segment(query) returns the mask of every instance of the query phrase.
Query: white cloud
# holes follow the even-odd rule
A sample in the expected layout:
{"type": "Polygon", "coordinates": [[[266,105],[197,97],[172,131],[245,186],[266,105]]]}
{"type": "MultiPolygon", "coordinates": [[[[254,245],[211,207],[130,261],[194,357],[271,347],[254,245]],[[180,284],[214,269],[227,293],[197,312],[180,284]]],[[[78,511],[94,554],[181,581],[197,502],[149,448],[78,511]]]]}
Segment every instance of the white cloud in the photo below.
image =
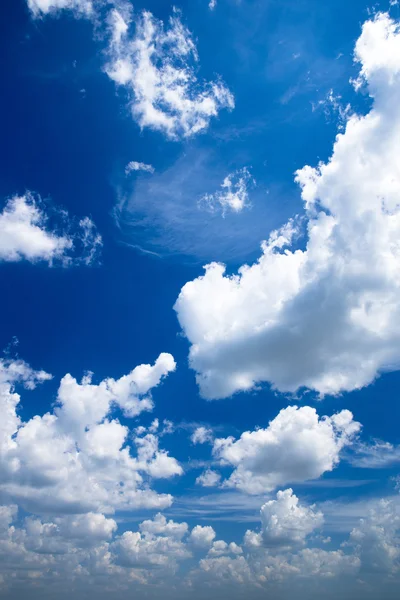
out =
{"type": "Polygon", "coordinates": [[[208,443],[213,441],[213,433],[212,429],[202,426],[200,426],[195,429],[190,438],[192,443],[195,444],[201,444],[208,443]]]}
{"type": "Polygon", "coordinates": [[[56,214],[61,224],[62,231],[53,230],[47,227],[48,216],[39,198],[35,198],[32,193],[27,193],[23,196],[15,196],[7,201],[0,215],[0,261],[14,261],[27,260],[31,262],[45,261],[51,265],[57,262],[66,265],[82,262],[88,265],[94,261],[98,251],[102,244],[101,236],[97,232],[94,223],[87,217],[79,221],[75,228],[65,212],[56,214]]]}
{"type": "Polygon", "coordinates": [[[3,506],[0,505],[0,532],[3,532],[8,529],[8,528],[16,517],[19,508],[15,505],[3,506]]]}
{"type": "Polygon", "coordinates": [[[304,544],[307,536],[316,529],[321,527],[323,523],[323,514],[312,506],[302,506],[291,488],[283,491],[278,491],[276,500],[271,500],[267,502],[262,506],[260,511],[261,519],[261,534],[247,531],[245,538],[250,546],[259,546],[263,543],[266,546],[280,546],[289,547],[299,544],[304,544]]]}
{"type": "Polygon", "coordinates": [[[133,171],[143,171],[151,173],[154,173],[155,170],[153,166],[149,164],[141,163],[143,162],[130,161],[127,165],[125,169],[125,174],[128,175],[133,171]]]}
{"type": "MultiPolygon", "coordinates": [[[[181,20],[179,9],[173,9],[173,14],[166,25],[160,20],[156,19],[150,11],[144,10],[134,17],[131,5],[126,2],[117,2],[107,13],[105,21],[109,36],[109,42],[107,50],[108,60],[104,70],[117,86],[124,87],[129,95],[132,115],[142,129],[147,127],[165,134],[169,139],[176,140],[193,136],[207,129],[213,117],[217,117],[220,109],[234,109],[234,97],[219,77],[214,81],[201,81],[197,76],[199,58],[191,33],[181,20]],[[129,30],[134,20],[135,33],[131,36],[129,30]]],[[[62,9],[72,9],[77,16],[92,16],[96,18],[98,27],[103,15],[100,10],[103,5],[98,6],[90,0],[27,0],[29,8],[34,16],[56,12],[62,9]]],[[[139,165],[143,163],[131,163],[139,165]]]]}
{"type": "Polygon", "coordinates": [[[234,466],[234,470],[228,479],[223,482],[224,486],[237,488],[251,494],[262,494],[288,483],[300,482],[320,477],[324,472],[332,470],[339,462],[340,451],[352,442],[361,425],[354,421],[351,412],[344,410],[330,417],[327,416],[320,418],[314,408],[291,406],[280,411],[277,417],[269,423],[268,428],[244,432],[237,441],[232,437],[216,439],[214,443],[213,454],[222,464],[234,466]]]}
{"type": "Polygon", "coordinates": [[[347,546],[353,546],[355,552],[361,560],[362,570],[368,574],[375,573],[394,573],[400,570],[400,549],[399,545],[400,523],[400,503],[398,498],[390,500],[381,500],[370,510],[367,518],[360,520],[360,524],[352,530],[347,546]]]}
{"type": "Polygon", "coordinates": [[[0,405],[3,416],[0,428],[0,470],[1,476],[0,493],[9,501],[14,501],[27,510],[39,514],[50,513],[54,514],[100,512],[112,512],[140,507],[163,508],[171,504],[173,498],[167,494],[158,494],[149,488],[148,478],[168,478],[182,473],[182,469],[176,460],[158,447],[158,438],[152,434],[132,439],[137,448],[136,456],[132,455],[128,440],[129,428],[111,417],[112,410],[119,407],[129,418],[152,408],[151,389],[157,386],[166,375],[175,369],[175,362],[170,354],[161,354],[153,366],[143,364],[118,380],[108,378],[96,385],[91,382],[91,375],[86,375],[80,384],[69,374],[60,381],[55,409],[41,416],[37,415],[23,423],[18,414],[20,396],[14,389],[16,384],[23,383],[28,389],[51,377],[43,372],[35,372],[22,362],[2,362],[0,366],[0,405]]]}
{"type": "Polygon", "coordinates": [[[196,478],[196,484],[205,487],[217,487],[221,479],[221,475],[217,472],[209,468],[208,468],[196,478]]]}
{"type": "Polygon", "coordinates": [[[210,0],[208,5],[210,10],[214,10],[217,4],[217,0],[210,0]]]}
{"type": "Polygon", "coordinates": [[[222,540],[218,540],[214,542],[207,555],[211,557],[217,556],[228,555],[239,555],[243,552],[241,547],[234,542],[228,544],[222,540]]]}
{"type": "Polygon", "coordinates": [[[172,520],[167,521],[167,519],[160,513],[158,513],[153,520],[147,520],[142,522],[139,527],[142,534],[159,535],[174,538],[180,540],[188,533],[188,525],[185,523],[177,523],[172,520]]]}
{"type": "Polygon", "coordinates": [[[176,568],[178,561],[190,558],[191,554],[182,538],[188,532],[188,527],[186,523],[176,523],[171,520],[167,522],[162,515],[158,514],[153,521],[145,521],[139,526],[140,532],[127,531],[118,539],[112,545],[112,551],[115,555],[117,564],[130,567],[151,567],[155,566],[160,567],[176,568]]]}
{"type": "Polygon", "coordinates": [[[348,457],[349,462],[355,467],[372,469],[379,468],[384,468],[400,462],[400,447],[381,440],[374,440],[373,443],[367,443],[359,442],[352,448],[352,452],[348,457]]]}
{"type": "Polygon", "coordinates": [[[303,387],[315,390],[322,396],[361,388],[375,379],[383,369],[397,369],[400,362],[399,343],[400,303],[399,284],[400,251],[398,240],[400,233],[400,169],[398,161],[400,133],[400,108],[397,100],[400,87],[400,34],[397,25],[386,15],[380,14],[363,25],[362,33],[356,44],[355,59],[360,65],[360,82],[366,83],[373,102],[372,110],[364,116],[352,115],[347,122],[344,133],[337,136],[330,159],[314,168],[307,166],[297,172],[296,179],[301,186],[307,221],[307,237],[304,249],[290,250],[290,235],[275,233],[263,246],[262,256],[254,265],[240,267],[238,275],[226,276],[224,265],[213,263],[207,267],[205,275],[184,285],[175,306],[180,323],[191,344],[190,361],[196,372],[202,395],[208,398],[227,397],[238,391],[252,389],[257,382],[267,381],[280,391],[293,392],[303,387]]]}
{"type": "Polygon", "coordinates": [[[205,549],[209,548],[212,544],[216,536],[215,530],[210,526],[204,526],[196,525],[192,530],[189,537],[189,541],[197,548],[205,549]]]}
{"type": "Polygon", "coordinates": [[[199,201],[199,205],[207,208],[212,211],[221,208],[223,216],[228,209],[236,213],[240,212],[245,208],[249,206],[249,198],[248,189],[249,185],[256,184],[249,171],[246,167],[230,174],[224,179],[220,190],[212,194],[205,194],[199,201]]]}
{"type": "Polygon", "coordinates": [[[91,0],[27,0],[28,6],[35,17],[45,14],[52,13],[62,9],[68,9],[76,11],[80,13],[88,15],[92,12],[93,4],[91,0]]]}
{"type": "Polygon", "coordinates": [[[146,10],[136,19],[134,37],[129,37],[130,14],[123,15],[116,9],[112,9],[109,18],[111,37],[109,52],[109,61],[106,67],[106,73],[117,85],[126,87],[131,95],[132,115],[141,128],[149,127],[162,132],[171,139],[190,137],[207,128],[212,117],[216,117],[222,108],[234,108],[234,97],[221,81],[205,82],[198,81],[194,65],[198,62],[197,51],[190,32],[181,22],[179,12],[176,10],[166,26],[146,10]]]}

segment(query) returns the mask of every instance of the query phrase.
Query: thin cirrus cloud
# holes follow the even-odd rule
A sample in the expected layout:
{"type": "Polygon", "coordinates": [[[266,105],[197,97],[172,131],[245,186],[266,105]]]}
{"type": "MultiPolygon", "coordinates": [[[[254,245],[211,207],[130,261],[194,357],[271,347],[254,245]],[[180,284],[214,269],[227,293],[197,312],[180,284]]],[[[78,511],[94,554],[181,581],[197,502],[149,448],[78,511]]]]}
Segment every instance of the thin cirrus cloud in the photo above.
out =
{"type": "Polygon", "coordinates": [[[66,266],[81,264],[89,265],[97,260],[102,244],[102,239],[93,222],[88,216],[75,223],[65,211],[47,209],[39,197],[35,197],[32,193],[28,192],[21,196],[15,196],[7,200],[0,216],[0,261],[14,262],[25,260],[33,263],[38,262],[46,262],[50,265],[59,264],[66,266]],[[50,215],[57,222],[53,225],[49,225],[50,215]]]}
{"type": "Polygon", "coordinates": [[[365,23],[355,47],[355,60],[361,70],[355,87],[366,86],[373,101],[372,109],[365,116],[351,114],[343,133],[337,136],[330,159],[314,168],[306,165],[295,174],[301,188],[307,223],[307,236],[304,249],[290,250],[294,226],[287,225],[264,242],[260,259],[251,266],[243,265],[235,276],[225,275],[225,266],[217,263],[208,264],[206,274],[184,285],[175,306],[180,324],[191,344],[190,360],[203,396],[210,399],[227,397],[238,391],[250,390],[259,382],[267,382],[282,392],[295,392],[304,387],[316,391],[320,396],[358,389],[369,384],[384,370],[397,370],[400,361],[399,344],[399,282],[400,254],[398,240],[400,233],[400,174],[398,161],[400,130],[400,111],[397,99],[400,87],[400,34],[396,25],[387,14],[380,14],[365,23]]]}

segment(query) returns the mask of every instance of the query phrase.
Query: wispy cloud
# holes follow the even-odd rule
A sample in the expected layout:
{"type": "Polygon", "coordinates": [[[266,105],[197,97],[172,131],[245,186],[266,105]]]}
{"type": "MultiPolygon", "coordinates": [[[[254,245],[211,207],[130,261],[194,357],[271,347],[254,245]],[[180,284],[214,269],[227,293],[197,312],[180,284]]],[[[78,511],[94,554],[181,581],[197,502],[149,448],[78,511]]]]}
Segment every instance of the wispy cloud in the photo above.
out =
{"type": "Polygon", "coordinates": [[[249,194],[248,189],[251,185],[255,186],[255,181],[252,177],[248,168],[244,167],[226,176],[223,181],[219,190],[213,193],[207,193],[200,198],[199,202],[199,206],[204,207],[212,211],[221,210],[224,217],[228,210],[236,213],[241,212],[244,208],[249,207],[249,194]]]}
{"type": "Polygon", "coordinates": [[[149,164],[147,164],[140,162],[135,161],[131,161],[126,165],[125,170],[125,174],[128,175],[134,172],[138,171],[142,171],[150,173],[154,173],[155,170],[153,166],[149,164]]]}
{"type": "Polygon", "coordinates": [[[222,108],[234,109],[234,96],[220,79],[213,81],[200,81],[196,72],[199,59],[191,33],[182,22],[180,13],[176,9],[166,25],[147,11],[143,11],[139,17],[135,19],[135,33],[130,37],[131,16],[127,10],[123,12],[113,8],[109,16],[111,36],[110,45],[108,50],[109,60],[105,68],[106,73],[117,85],[126,88],[131,97],[132,115],[141,128],[148,127],[163,133],[170,139],[175,140],[192,136],[207,128],[212,117],[216,117],[222,108]]]}

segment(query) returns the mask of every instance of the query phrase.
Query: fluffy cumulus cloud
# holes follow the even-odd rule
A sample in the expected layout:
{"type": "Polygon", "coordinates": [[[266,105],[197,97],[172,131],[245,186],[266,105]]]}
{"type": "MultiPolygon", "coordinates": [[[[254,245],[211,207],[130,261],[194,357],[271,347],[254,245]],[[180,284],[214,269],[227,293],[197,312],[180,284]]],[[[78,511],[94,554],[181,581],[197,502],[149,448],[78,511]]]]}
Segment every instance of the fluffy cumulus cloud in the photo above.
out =
{"type": "Polygon", "coordinates": [[[147,127],[161,132],[173,140],[190,137],[208,128],[212,118],[217,116],[221,109],[234,109],[234,96],[220,78],[213,81],[201,81],[197,75],[199,58],[192,34],[182,22],[179,12],[176,8],[166,25],[149,11],[145,10],[134,16],[131,4],[123,0],[113,3],[96,3],[89,0],[28,0],[28,6],[34,16],[57,12],[62,9],[72,10],[78,16],[90,16],[101,30],[108,29],[109,43],[107,48],[108,60],[104,70],[111,79],[128,93],[133,118],[142,129],[147,127]],[[109,4],[113,7],[108,10],[109,4]]]}
{"type": "Polygon", "coordinates": [[[23,260],[34,262],[44,261],[51,265],[60,263],[66,266],[81,263],[88,265],[94,261],[102,244],[102,240],[90,218],[86,217],[75,223],[71,220],[65,212],[56,211],[52,214],[47,214],[43,203],[30,192],[22,196],[15,196],[7,201],[0,215],[0,261],[13,262],[23,260]],[[50,216],[58,222],[54,227],[49,226],[50,216]]]}
{"type": "Polygon", "coordinates": [[[191,532],[189,540],[195,547],[200,548],[210,548],[216,536],[215,530],[210,526],[204,526],[196,525],[191,532]]]}
{"type": "MultiPolygon", "coordinates": [[[[384,573],[395,582],[399,566],[398,536],[399,526],[399,498],[376,502],[369,516],[352,531],[340,548],[328,550],[320,548],[314,541],[307,547],[302,547],[308,535],[322,524],[322,515],[312,507],[303,507],[289,489],[262,507],[260,532],[246,532],[243,548],[235,542],[216,541],[213,527],[196,525],[190,532],[187,523],[173,521],[160,514],[139,524],[137,528],[119,533],[116,520],[98,513],[74,514],[44,519],[28,516],[18,522],[17,508],[12,505],[0,506],[0,573],[2,577],[2,592],[10,590],[15,582],[14,570],[35,572],[37,590],[52,589],[55,594],[73,577],[74,593],[83,597],[85,590],[101,589],[106,583],[108,594],[111,589],[120,597],[133,592],[140,596],[152,590],[156,597],[165,597],[165,586],[173,586],[174,595],[204,593],[211,588],[213,593],[230,593],[241,598],[245,594],[254,597],[269,595],[283,599],[295,585],[305,597],[319,597],[323,594],[335,598],[343,585],[346,592],[339,597],[360,597],[352,592],[358,584],[358,594],[369,590],[372,594],[361,597],[373,598],[377,588],[372,586],[374,574],[384,573]],[[190,560],[187,576],[178,570],[190,560]],[[252,534],[254,543],[248,542],[252,534]]],[[[380,586],[380,597],[395,598],[389,595],[380,586]]],[[[28,578],[24,589],[32,589],[28,578]]]]}
{"type": "Polygon", "coordinates": [[[93,4],[91,0],[27,0],[28,6],[35,17],[45,14],[51,13],[63,9],[69,9],[87,15],[91,14],[93,8],[93,4]]]}
{"type": "Polygon", "coordinates": [[[351,412],[344,410],[330,417],[319,418],[315,408],[291,406],[280,411],[277,417],[269,423],[267,428],[244,432],[237,441],[233,437],[218,438],[214,441],[213,452],[215,458],[220,460],[223,465],[233,466],[234,470],[228,479],[223,482],[224,486],[237,488],[251,494],[262,494],[284,484],[304,481],[318,478],[324,473],[331,470],[338,464],[341,450],[351,443],[360,428],[360,424],[354,421],[351,412]]]}
{"type": "Polygon", "coordinates": [[[192,443],[195,444],[204,444],[210,442],[212,442],[213,438],[213,433],[212,429],[202,426],[195,428],[190,438],[192,443]]]}
{"type": "Polygon", "coordinates": [[[221,210],[223,215],[228,211],[239,213],[246,207],[249,206],[249,195],[248,190],[250,186],[256,183],[246,167],[226,176],[221,185],[221,189],[212,194],[205,194],[199,201],[199,205],[207,208],[212,211],[221,210]]]}
{"type": "Polygon", "coordinates": [[[245,538],[250,546],[286,546],[288,547],[299,544],[304,544],[306,537],[323,524],[323,514],[312,506],[302,506],[291,488],[277,493],[276,500],[271,500],[265,503],[261,508],[260,514],[261,518],[261,533],[257,534],[251,531],[247,531],[245,538]]]}
{"type": "Polygon", "coordinates": [[[195,483],[203,487],[216,487],[220,483],[221,477],[220,473],[212,469],[208,468],[199,475],[196,479],[195,483]]]}
{"type": "Polygon", "coordinates": [[[400,302],[398,273],[400,265],[400,169],[398,161],[400,132],[400,108],[397,100],[400,88],[400,30],[387,14],[380,14],[364,24],[355,48],[355,59],[361,70],[355,87],[365,86],[374,102],[367,115],[351,114],[343,132],[337,136],[330,159],[314,167],[306,166],[295,174],[304,201],[307,232],[303,249],[292,250],[293,222],[272,234],[262,248],[262,255],[255,264],[242,266],[237,275],[227,276],[223,265],[214,263],[207,266],[205,275],[184,285],[175,306],[180,323],[191,344],[190,359],[203,395],[208,398],[223,398],[241,390],[249,390],[258,382],[270,382],[273,387],[285,392],[293,392],[303,387],[315,390],[321,395],[358,389],[368,384],[384,370],[399,368],[400,302]]]}
{"type": "Polygon", "coordinates": [[[119,86],[126,87],[131,97],[132,115],[141,128],[149,127],[159,131],[172,139],[192,136],[208,127],[212,117],[216,117],[221,109],[234,107],[233,95],[221,81],[202,82],[197,79],[195,66],[198,62],[197,50],[191,34],[181,21],[179,14],[176,10],[166,26],[149,12],[144,10],[136,20],[134,34],[130,35],[131,17],[128,10],[122,12],[114,8],[109,15],[111,37],[109,51],[109,59],[106,69],[108,76],[119,86]]]}
{"type": "Polygon", "coordinates": [[[367,573],[381,573],[392,574],[400,571],[400,548],[399,544],[400,526],[400,502],[398,497],[392,499],[379,501],[369,512],[367,518],[361,520],[359,526],[352,530],[349,541],[344,545],[351,546],[355,549],[356,554],[360,557],[363,571],[367,573]]]}
{"type": "Polygon", "coordinates": [[[0,362],[0,404],[3,417],[0,429],[0,471],[1,475],[0,494],[10,503],[14,501],[26,510],[39,514],[64,514],[98,512],[112,513],[116,510],[127,510],[139,507],[162,508],[171,505],[172,497],[167,494],[158,494],[149,487],[150,480],[170,477],[182,474],[182,469],[176,460],[159,447],[158,438],[153,434],[133,438],[134,451],[128,443],[129,428],[111,415],[114,410],[121,410],[126,417],[132,417],[152,408],[151,390],[176,366],[171,354],[161,354],[154,365],[142,365],[134,369],[131,373],[116,380],[108,378],[95,385],[87,374],[79,384],[70,374],[61,380],[54,409],[41,416],[37,415],[24,423],[19,416],[20,395],[14,389],[21,384],[30,389],[51,377],[47,373],[34,371],[22,361],[0,362]]]}

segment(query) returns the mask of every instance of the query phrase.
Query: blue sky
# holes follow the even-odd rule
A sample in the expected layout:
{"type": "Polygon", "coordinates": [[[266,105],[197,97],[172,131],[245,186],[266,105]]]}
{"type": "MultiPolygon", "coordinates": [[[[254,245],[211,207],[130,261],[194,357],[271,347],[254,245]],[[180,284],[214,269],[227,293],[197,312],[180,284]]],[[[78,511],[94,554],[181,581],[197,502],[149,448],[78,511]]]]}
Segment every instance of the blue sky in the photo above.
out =
{"type": "Polygon", "coordinates": [[[66,588],[79,598],[127,595],[186,597],[313,597],[374,598],[395,599],[400,566],[399,425],[400,306],[398,302],[400,173],[398,163],[400,68],[399,6],[397,2],[286,0],[193,0],[174,4],[157,0],[5,0],[0,28],[4,83],[1,96],[2,160],[0,223],[0,267],[2,271],[0,395],[4,424],[0,428],[0,589],[3,598],[40,597],[64,598],[66,588]]]}

